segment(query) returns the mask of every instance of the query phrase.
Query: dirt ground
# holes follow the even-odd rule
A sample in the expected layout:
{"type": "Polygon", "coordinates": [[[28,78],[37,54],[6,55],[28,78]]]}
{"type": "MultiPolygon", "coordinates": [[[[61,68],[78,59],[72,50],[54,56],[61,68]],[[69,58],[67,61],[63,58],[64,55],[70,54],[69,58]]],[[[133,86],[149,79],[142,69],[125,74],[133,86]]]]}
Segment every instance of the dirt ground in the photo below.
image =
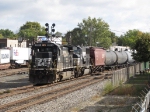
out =
{"type": "Polygon", "coordinates": [[[101,97],[100,95],[95,95],[97,96],[93,96],[92,98],[85,102],[83,102],[79,104],[77,104],[79,105],[71,109],[71,112],[130,112],[132,108],[132,104],[136,103],[138,100],[138,98],[137,97],[125,96],[114,96],[110,95],[112,96],[109,95],[101,97]]]}

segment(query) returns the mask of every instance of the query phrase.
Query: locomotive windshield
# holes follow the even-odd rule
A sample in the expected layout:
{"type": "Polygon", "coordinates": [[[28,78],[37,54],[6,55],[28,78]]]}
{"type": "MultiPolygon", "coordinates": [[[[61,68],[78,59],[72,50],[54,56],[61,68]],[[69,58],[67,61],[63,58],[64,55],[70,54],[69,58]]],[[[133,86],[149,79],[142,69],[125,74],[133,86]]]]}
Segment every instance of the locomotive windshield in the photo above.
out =
{"type": "Polygon", "coordinates": [[[44,48],[39,48],[35,49],[35,52],[53,52],[54,50],[55,49],[51,47],[47,48],[46,48],[42,47],[44,48]]]}
{"type": "Polygon", "coordinates": [[[36,58],[51,58],[52,57],[51,53],[49,53],[37,52],[36,54],[36,58]]]}

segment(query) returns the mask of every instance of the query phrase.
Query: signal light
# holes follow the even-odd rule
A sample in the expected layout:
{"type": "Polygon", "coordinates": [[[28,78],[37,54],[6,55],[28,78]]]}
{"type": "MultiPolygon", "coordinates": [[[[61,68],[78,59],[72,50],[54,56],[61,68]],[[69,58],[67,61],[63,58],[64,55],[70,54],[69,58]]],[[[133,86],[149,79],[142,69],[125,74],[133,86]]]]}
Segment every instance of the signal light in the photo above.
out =
{"type": "Polygon", "coordinates": [[[45,30],[46,32],[45,36],[48,37],[49,37],[49,24],[47,23],[44,25],[46,26],[45,30]]]}
{"type": "Polygon", "coordinates": [[[53,23],[52,26],[55,27],[55,23],[53,23]]]}
{"type": "Polygon", "coordinates": [[[50,30],[53,32],[55,32],[55,29],[50,30]]]}
{"type": "Polygon", "coordinates": [[[47,24],[46,22],[45,26],[49,26],[48,22],[47,24]]]}
{"type": "Polygon", "coordinates": [[[48,31],[50,29],[46,28],[45,27],[45,31],[48,31]]]}

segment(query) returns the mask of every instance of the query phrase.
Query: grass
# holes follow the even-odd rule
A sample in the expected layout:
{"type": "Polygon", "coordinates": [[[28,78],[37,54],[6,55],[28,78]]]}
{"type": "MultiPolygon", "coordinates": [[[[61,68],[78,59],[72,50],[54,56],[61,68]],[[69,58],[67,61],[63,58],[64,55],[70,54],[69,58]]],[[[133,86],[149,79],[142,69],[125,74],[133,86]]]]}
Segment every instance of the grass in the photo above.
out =
{"type": "Polygon", "coordinates": [[[106,94],[110,92],[115,88],[111,83],[112,82],[108,82],[108,84],[107,82],[104,88],[104,90],[102,94],[106,94]]]}
{"type": "MultiPolygon", "coordinates": [[[[146,89],[145,88],[145,87],[148,88],[147,85],[150,80],[150,74],[148,73],[146,74],[138,75],[138,76],[131,78],[128,82],[124,84],[120,84],[120,86],[113,90],[108,94],[113,95],[124,95],[135,96],[139,96],[142,90],[143,90],[147,93],[146,89]]],[[[109,91],[111,87],[106,87],[106,91],[108,89],[109,91]]]]}

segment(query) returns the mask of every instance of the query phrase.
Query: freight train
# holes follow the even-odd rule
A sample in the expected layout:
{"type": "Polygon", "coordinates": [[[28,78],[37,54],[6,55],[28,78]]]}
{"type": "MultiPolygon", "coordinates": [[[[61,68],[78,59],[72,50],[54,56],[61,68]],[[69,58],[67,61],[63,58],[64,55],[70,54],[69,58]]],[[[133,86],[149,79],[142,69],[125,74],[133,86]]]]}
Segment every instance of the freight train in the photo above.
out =
{"type": "Polygon", "coordinates": [[[87,46],[80,47],[80,46],[65,45],[55,44],[57,43],[52,43],[49,41],[39,41],[41,42],[37,42],[32,46],[31,51],[31,60],[29,72],[29,81],[35,85],[36,84],[42,84],[53,83],[59,81],[61,81],[67,79],[76,78],[83,75],[91,73],[94,73],[98,71],[103,71],[106,69],[114,69],[126,66],[133,63],[134,61],[132,57],[132,52],[130,51],[108,51],[102,48],[87,46]]]}
{"type": "Polygon", "coordinates": [[[18,68],[22,66],[23,65],[28,66],[29,64],[29,60],[31,52],[31,48],[27,48],[13,47],[8,47],[10,48],[6,48],[0,49],[0,69],[16,68],[18,68]]]}

